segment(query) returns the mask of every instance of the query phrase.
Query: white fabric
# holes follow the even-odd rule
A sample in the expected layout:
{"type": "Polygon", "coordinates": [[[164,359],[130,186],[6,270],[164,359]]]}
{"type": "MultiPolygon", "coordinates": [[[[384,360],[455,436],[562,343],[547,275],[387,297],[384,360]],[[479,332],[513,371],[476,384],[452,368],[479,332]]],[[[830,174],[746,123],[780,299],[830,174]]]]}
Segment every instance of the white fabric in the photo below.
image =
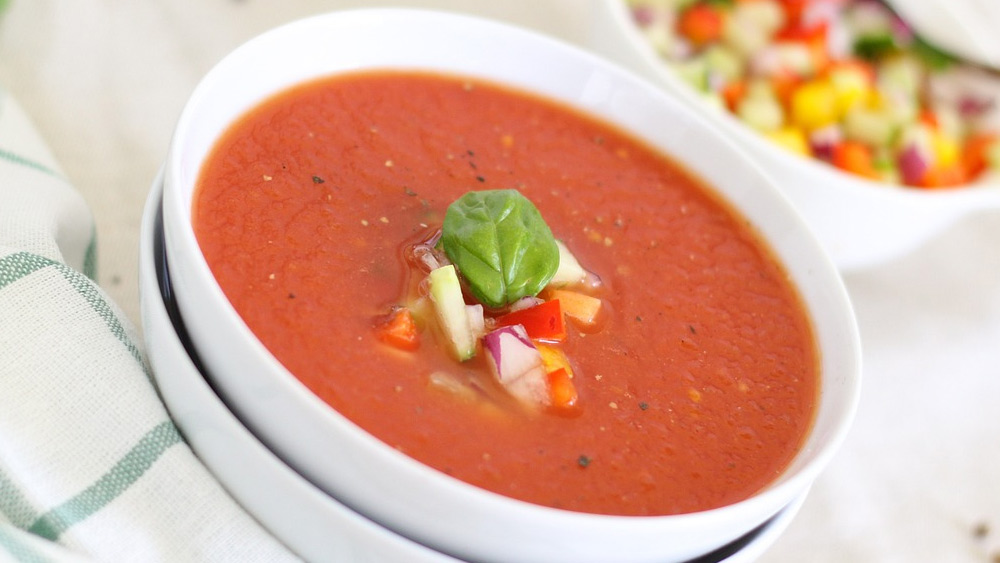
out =
{"type": "MultiPolygon", "coordinates": [[[[993,214],[971,218],[909,256],[845,278],[859,318],[864,348],[865,380],[859,415],[847,442],[814,487],[789,529],[763,557],[762,562],[989,562],[1000,554],[1000,279],[1000,218],[993,214]]],[[[421,5],[472,12],[527,25],[582,44],[588,41],[587,0],[402,0],[381,2],[358,0],[293,0],[270,2],[249,0],[128,2],[90,0],[13,0],[0,21],[0,81],[25,107],[69,178],[88,204],[97,222],[99,282],[135,325],[139,323],[136,272],[139,221],[148,189],[163,159],[177,115],[198,78],[230,49],[262,30],[302,16],[336,8],[378,4],[421,5]]],[[[50,250],[34,250],[51,258],[50,250]]]]}
{"type": "Polygon", "coordinates": [[[237,505],[186,446],[155,392],[138,334],[120,310],[84,272],[93,274],[93,223],[87,206],[65,179],[12,97],[0,97],[0,330],[0,559],[27,561],[88,559],[106,561],[277,561],[296,559],[237,505]]]}

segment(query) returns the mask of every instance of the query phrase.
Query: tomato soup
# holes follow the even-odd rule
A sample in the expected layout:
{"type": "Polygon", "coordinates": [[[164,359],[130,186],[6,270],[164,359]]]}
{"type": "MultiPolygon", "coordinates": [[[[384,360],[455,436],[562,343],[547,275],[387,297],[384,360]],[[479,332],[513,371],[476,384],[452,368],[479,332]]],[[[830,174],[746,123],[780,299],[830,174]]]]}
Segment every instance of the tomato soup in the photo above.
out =
{"type": "Polygon", "coordinates": [[[454,478],[516,499],[574,511],[624,515],[665,515],[709,509],[744,499],[774,480],[798,451],[813,420],[820,378],[812,326],[794,286],[751,225],[678,164],[615,127],[559,103],[477,79],[412,72],[381,71],[347,74],[304,84],[269,99],[236,122],[219,141],[201,171],[193,209],[196,235],[212,270],[235,309],[272,354],[322,400],[386,444],[454,478]],[[578,401],[572,414],[525,410],[440,386],[440,375],[480,388],[491,387],[483,353],[461,363],[448,353],[440,332],[424,326],[419,347],[403,351],[384,344],[372,326],[416,289],[409,249],[441,228],[447,206],[470,190],[515,189],[534,203],[553,233],[599,281],[602,321],[596,329],[581,330],[570,322],[562,347],[571,364],[578,401]]]}

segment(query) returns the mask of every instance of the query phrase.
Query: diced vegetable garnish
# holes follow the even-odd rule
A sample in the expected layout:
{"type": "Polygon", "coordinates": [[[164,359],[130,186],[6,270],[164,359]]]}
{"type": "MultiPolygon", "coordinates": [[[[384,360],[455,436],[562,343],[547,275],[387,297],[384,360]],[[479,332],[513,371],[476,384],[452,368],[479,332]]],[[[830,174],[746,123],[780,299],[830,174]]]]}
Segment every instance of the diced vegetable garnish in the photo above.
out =
{"type": "Polygon", "coordinates": [[[678,28],[680,33],[694,44],[700,46],[718,40],[722,35],[725,23],[723,13],[711,4],[695,4],[682,12],[678,22],[678,28]]]}
{"type": "Polygon", "coordinates": [[[559,302],[564,314],[580,324],[584,326],[593,326],[601,309],[602,303],[600,299],[580,292],[567,290],[552,289],[546,291],[546,297],[551,300],[555,300],[559,302]]]}
{"type": "Polygon", "coordinates": [[[785,120],[784,109],[775,95],[747,95],[736,105],[736,112],[742,120],[755,129],[766,132],[776,130],[782,126],[785,120]]]}
{"type": "Polygon", "coordinates": [[[476,304],[474,305],[466,305],[465,308],[470,330],[474,339],[478,340],[480,338],[485,334],[485,322],[484,309],[481,304],[476,304]]]}
{"type": "Polygon", "coordinates": [[[807,131],[829,126],[837,120],[836,106],[836,96],[832,85],[827,81],[816,80],[806,83],[795,90],[792,95],[791,106],[791,119],[794,124],[807,131]]]}
{"type": "Polygon", "coordinates": [[[503,327],[517,325],[521,325],[529,338],[555,342],[564,340],[566,336],[565,322],[561,305],[558,300],[550,300],[529,308],[511,312],[496,318],[496,325],[503,327]]]}
{"type": "Polygon", "coordinates": [[[485,335],[483,339],[483,344],[487,361],[494,376],[512,395],[529,404],[540,405],[547,405],[549,401],[548,376],[543,364],[541,355],[532,343],[523,327],[516,325],[497,329],[485,335]]]}
{"type": "Polygon", "coordinates": [[[557,270],[550,280],[548,285],[551,287],[561,287],[582,282],[586,278],[587,274],[586,270],[580,265],[578,261],[562,241],[555,240],[559,254],[559,262],[557,270]]]}
{"type": "Polygon", "coordinates": [[[846,171],[851,172],[863,177],[871,179],[880,179],[880,176],[874,166],[872,151],[866,145],[853,141],[844,141],[834,146],[831,161],[836,166],[846,171]]]}
{"type": "Polygon", "coordinates": [[[460,283],[454,265],[449,265],[431,271],[428,277],[430,295],[435,307],[435,311],[443,331],[449,340],[453,352],[460,361],[464,361],[474,356],[476,348],[476,341],[469,323],[469,318],[464,300],[460,283]]]}
{"type": "Polygon", "coordinates": [[[923,41],[882,2],[866,0],[628,0],[640,28],[662,47],[658,51],[681,78],[695,88],[709,106],[721,105],[751,128],[794,153],[820,160],[851,173],[870,179],[919,187],[955,185],[1000,178],[1000,167],[983,158],[984,149],[996,150],[1000,124],[1000,75],[954,59],[923,41]],[[932,127],[935,136],[915,146],[905,133],[920,123],[932,127]],[[836,130],[843,139],[833,139],[825,133],[836,130]],[[834,151],[840,140],[852,143],[834,151]]]}
{"type": "Polygon", "coordinates": [[[576,406],[578,399],[578,394],[570,374],[564,369],[560,368],[547,374],[549,393],[549,404],[553,407],[559,409],[570,409],[576,406]]]}
{"type": "Polygon", "coordinates": [[[800,129],[789,127],[782,127],[782,128],[766,134],[767,137],[780,146],[794,153],[809,156],[811,153],[807,138],[804,132],[800,129]]]}
{"type": "Polygon", "coordinates": [[[416,350],[420,344],[420,337],[412,315],[408,308],[399,308],[392,313],[388,320],[378,325],[376,332],[377,337],[382,341],[396,348],[409,351],[416,350]]]}
{"type": "Polygon", "coordinates": [[[559,251],[550,229],[533,203],[515,189],[468,192],[448,207],[442,227],[441,242],[449,260],[458,267],[470,290],[480,302],[490,307],[503,307],[523,297],[536,295],[549,281],[557,270],[559,262],[559,251]]]}
{"type": "Polygon", "coordinates": [[[530,308],[540,304],[545,300],[538,297],[530,296],[532,297],[524,297],[511,304],[508,308],[508,312],[517,311],[530,308]]]}
{"type": "Polygon", "coordinates": [[[547,372],[552,372],[561,369],[565,370],[568,374],[572,375],[573,371],[568,359],[566,355],[560,347],[544,343],[536,342],[535,345],[541,356],[544,367],[547,372]]]}
{"type": "Polygon", "coordinates": [[[973,177],[979,174],[985,170],[989,164],[988,154],[991,147],[997,146],[998,136],[993,134],[977,134],[971,136],[966,140],[966,144],[963,153],[963,165],[968,176],[973,177]]]}
{"type": "MultiPolygon", "coordinates": [[[[593,295],[603,291],[599,276],[587,271],[563,243],[527,231],[547,230],[536,209],[514,190],[468,193],[450,207],[441,231],[431,233],[405,253],[410,275],[403,306],[377,325],[379,338],[399,348],[410,350],[420,344],[420,331],[436,320],[445,338],[437,338],[460,363],[474,357],[481,341],[492,375],[510,395],[533,407],[551,406],[562,416],[579,410],[573,370],[565,351],[567,314],[583,333],[600,331],[597,321],[603,301],[593,295]],[[536,269],[543,277],[519,280],[520,275],[529,278],[530,271],[511,270],[502,276],[504,305],[498,307],[482,301],[473,286],[478,271],[492,267],[483,261],[473,260],[475,252],[496,252],[503,273],[506,252],[516,252],[522,262],[531,250],[528,246],[540,242],[552,242],[551,262],[536,269]],[[453,244],[460,249],[445,257],[441,247],[453,244]],[[529,292],[511,291],[511,280],[517,281],[522,289],[532,286],[529,292]],[[525,213],[527,218],[510,217],[525,213]],[[451,234],[444,228],[450,224],[451,234]]],[[[500,409],[510,401],[495,394],[496,388],[469,367],[452,370],[445,369],[429,374],[428,384],[463,400],[470,399],[500,409]]],[[[492,283],[493,272],[478,282],[492,283]]],[[[542,260],[542,253],[531,259],[542,260]]]]}

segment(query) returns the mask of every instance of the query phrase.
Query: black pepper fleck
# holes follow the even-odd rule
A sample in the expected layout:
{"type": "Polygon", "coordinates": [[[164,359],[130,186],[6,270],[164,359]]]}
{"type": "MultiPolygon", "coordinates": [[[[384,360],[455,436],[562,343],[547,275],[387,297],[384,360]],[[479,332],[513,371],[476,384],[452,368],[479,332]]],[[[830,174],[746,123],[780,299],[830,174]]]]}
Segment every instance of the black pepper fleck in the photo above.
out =
{"type": "Polygon", "coordinates": [[[325,182],[325,180],[319,176],[315,175],[312,178],[313,182],[317,184],[321,184],[325,182]]]}
{"type": "Polygon", "coordinates": [[[648,409],[649,407],[648,403],[644,402],[640,402],[638,405],[640,409],[644,411],[648,409]]]}
{"type": "Polygon", "coordinates": [[[578,465],[583,468],[584,468],[588,467],[591,462],[591,460],[588,456],[584,455],[580,455],[577,460],[578,465]]]}
{"type": "Polygon", "coordinates": [[[485,182],[485,178],[482,176],[476,176],[477,181],[481,182],[485,182]]]}

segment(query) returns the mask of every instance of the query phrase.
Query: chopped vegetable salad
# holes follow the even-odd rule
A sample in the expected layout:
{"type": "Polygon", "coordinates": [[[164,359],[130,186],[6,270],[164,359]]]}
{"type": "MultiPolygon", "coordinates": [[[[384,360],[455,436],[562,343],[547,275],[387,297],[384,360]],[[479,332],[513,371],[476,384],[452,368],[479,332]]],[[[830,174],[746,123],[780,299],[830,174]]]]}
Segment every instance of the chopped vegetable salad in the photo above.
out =
{"type": "Polygon", "coordinates": [[[922,188],[939,188],[1000,180],[1000,75],[952,58],[923,41],[888,7],[872,0],[628,0],[634,20],[663,59],[711,104],[725,109],[770,140],[795,153],[821,160],[842,170],[871,180],[922,188]]]}

